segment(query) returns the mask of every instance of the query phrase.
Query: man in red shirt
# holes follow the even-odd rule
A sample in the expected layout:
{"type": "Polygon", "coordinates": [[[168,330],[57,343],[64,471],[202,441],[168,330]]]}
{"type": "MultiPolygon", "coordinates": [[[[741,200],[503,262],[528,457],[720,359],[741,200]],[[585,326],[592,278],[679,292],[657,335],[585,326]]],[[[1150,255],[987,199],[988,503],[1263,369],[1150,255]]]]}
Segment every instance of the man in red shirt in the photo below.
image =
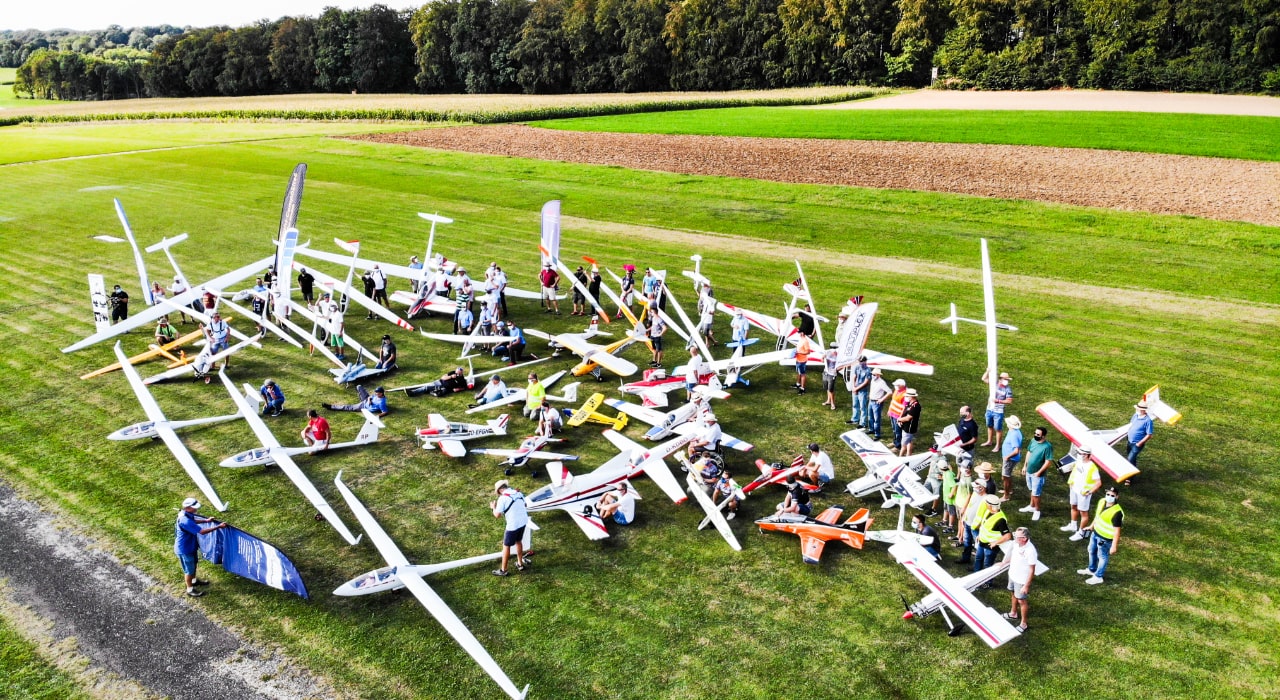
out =
{"type": "Polygon", "coordinates": [[[329,422],[314,409],[309,409],[308,414],[309,422],[301,434],[304,443],[308,446],[319,446],[322,450],[328,448],[331,436],[329,422]]]}
{"type": "Polygon", "coordinates": [[[547,313],[553,312],[557,315],[561,314],[558,308],[558,301],[556,297],[556,289],[558,285],[559,276],[553,267],[551,263],[547,263],[539,275],[541,286],[543,304],[547,313]]]}
{"type": "Polygon", "coordinates": [[[794,385],[800,395],[806,393],[806,376],[807,364],[810,355],[814,353],[814,347],[807,334],[802,331],[799,334],[799,341],[797,344],[795,357],[797,376],[797,383],[794,385]]]}

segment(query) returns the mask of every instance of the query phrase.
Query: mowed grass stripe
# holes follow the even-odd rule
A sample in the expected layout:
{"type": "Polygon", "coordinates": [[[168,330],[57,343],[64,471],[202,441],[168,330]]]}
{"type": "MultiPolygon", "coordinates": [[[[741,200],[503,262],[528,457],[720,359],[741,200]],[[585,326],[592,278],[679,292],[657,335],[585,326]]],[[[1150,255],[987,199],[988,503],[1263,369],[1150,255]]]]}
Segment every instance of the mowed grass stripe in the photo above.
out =
{"type": "MultiPolygon", "coordinates": [[[[1038,632],[994,655],[972,636],[947,640],[934,622],[899,622],[899,592],[914,600],[924,591],[874,544],[861,553],[831,547],[820,567],[802,566],[795,537],[756,534],[745,519],[770,511],[778,493],[752,496],[736,524],[748,551],[734,554],[712,533],[693,530],[701,514],[673,506],[645,479],[638,524],[603,544],[588,544],[563,515],[543,517],[536,574],[499,582],[481,571],[454,572],[432,581],[516,680],[550,696],[704,697],[714,693],[767,698],[810,678],[843,694],[918,695],[974,689],[1013,691],[1034,668],[1047,696],[1077,695],[1095,687],[1097,668],[1117,668],[1115,647],[1144,674],[1115,674],[1119,693],[1223,695],[1222,676],[1237,677],[1231,694],[1266,695],[1273,667],[1194,643],[1211,635],[1274,650],[1275,643],[1255,629],[1259,603],[1218,592],[1258,589],[1252,573],[1274,563],[1274,533],[1238,534],[1230,514],[1248,497],[1261,509],[1274,508],[1276,440],[1247,442],[1248,432],[1205,431],[1204,426],[1240,426],[1239,407],[1274,400],[1276,370],[1264,358],[1232,345],[1237,335],[1264,347],[1268,327],[1191,319],[1180,313],[1138,313],[1103,298],[1084,310],[1078,300],[1000,288],[1000,313],[1025,331],[1001,337],[1004,362],[1017,372],[1018,409],[1026,419],[1038,401],[1060,397],[1096,428],[1124,422],[1134,395],[1169,368],[1186,424],[1161,431],[1143,458],[1146,473],[1124,498],[1134,521],[1107,587],[1084,588],[1072,573],[1084,555],[1051,530],[1063,516],[1062,485],[1053,482],[1036,539],[1055,570],[1037,585],[1038,632]],[[1214,542],[1216,573],[1204,574],[1198,541],[1214,542]],[[1159,583],[1159,578],[1202,581],[1198,597],[1159,583]],[[1180,354],[1193,351],[1202,374],[1189,378],[1180,354]],[[1229,381],[1257,365],[1256,386],[1229,381]],[[1185,330],[1165,337],[1142,332],[1144,326],[1185,330]],[[811,611],[810,624],[796,630],[796,608],[811,611]],[[923,651],[935,664],[913,664],[923,651]]],[[[319,149],[280,144],[220,148],[199,160],[148,155],[40,166],[33,189],[89,174],[136,184],[125,204],[144,241],[190,229],[194,239],[181,259],[189,275],[210,274],[266,253],[287,171],[301,159],[313,165],[301,221],[318,247],[332,237],[359,238],[393,261],[420,253],[425,233],[414,211],[471,212],[441,232],[440,250],[478,268],[497,258],[526,284],[532,279],[538,204],[557,195],[595,219],[629,222],[632,216],[600,215],[604,200],[653,183],[643,174],[516,162],[495,173],[493,162],[393,149],[366,148],[354,159],[347,145],[320,141],[319,149]]],[[[346,548],[327,527],[310,521],[308,509],[278,471],[229,472],[210,465],[211,476],[233,506],[232,521],[281,545],[300,565],[317,598],[309,605],[224,576],[202,606],[266,639],[279,639],[302,661],[368,693],[400,696],[492,693],[491,684],[411,600],[402,595],[341,602],[325,594],[344,579],[380,563],[369,547],[346,548]]],[[[492,547],[499,527],[485,510],[495,460],[452,462],[413,448],[407,434],[431,410],[458,413],[466,399],[396,401],[383,446],[303,463],[322,491],[339,468],[413,559],[432,560],[472,555],[492,547]]],[[[937,377],[912,379],[926,399],[925,430],[941,428],[961,402],[981,401],[981,331],[971,327],[955,338],[935,322],[952,299],[977,309],[976,244],[970,243],[963,280],[863,271],[837,262],[805,266],[822,311],[830,315],[844,296],[864,292],[884,305],[871,346],[937,363],[937,377]]],[[[134,277],[127,250],[86,247],[85,229],[116,229],[109,193],[81,194],[64,187],[67,209],[20,202],[21,227],[72,273],[55,281],[52,305],[70,319],[39,342],[13,344],[15,408],[38,396],[41,385],[88,394],[86,384],[70,378],[111,358],[105,345],[67,358],[55,350],[88,331],[81,272],[102,269],[126,282],[134,277]]],[[[96,446],[76,471],[48,476],[40,468],[70,446],[35,444],[21,461],[33,467],[19,477],[72,491],[63,506],[123,539],[151,532],[152,544],[136,551],[138,565],[167,581],[173,576],[169,537],[174,502],[191,490],[174,464],[161,484],[146,485],[149,467],[136,461],[136,446],[96,446]],[[119,512],[102,503],[120,486],[145,490],[119,512]],[[88,484],[79,470],[126,470],[130,479],[88,484]]],[[[756,441],[761,457],[785,459],[815,435],[832,444],[847,407],[833,413],[786,394],[787,371],[766,367],[719,409],[727,430],[756,441]]],[[[333,386],[318,364],[276,342],[232,365],[232,376],[256,383],[269,373],[287,386],[292,410],[351,395],[333,386]]],[[[786,258],[716,255],[706,262],[721,297],[774,313],[794,267],[786,258]]],[[[53,416],[14,411],[12,435],[36,435],[63,423],[85,428],[66,439],[84,447],[113,424],[142,419],[120,377],[91,387],[130,415],[106,420],[99,409],[57,403],[53,416]]],[[[650,215],[683,230],[743,229],[768,240],[805,200],[803,188],[785,190],[794,202],[751,224],[728,217],[722,226],[692,225],[704,181],[667,181],[650,215]]],[[[697,246],[598,235],[566,225],[565,258],[591,253],[608,264],[656,262],[674,272],[697,246]]],[[[186,384],[155,390],[165,410],[214,415],[231,407],[220,389],[186,384]]],[[[243,425],[194,431],[187,441],[206,466],[252,442],[243,425]]],[[[402,380],[438,376],[457,353],[404,338],[402,380]]],[[[755,188],[719,181],[718,209],[744,217],[759,209],[755,188]]],[[[592,430],[568,435],[587,466],[609,452],[592,430]]],[[[580,326],[574,320],[547,321],[530,302],[519,302],[517,318],[558,331],[580,326]]],[[[849,451],[833,445],[840,483],[860,473],[849,451]]],[[[374,338],[386,326],[352,318],[356,338],[374,338]]],[[[30,292],[0,288],[0,308],[18,307],[30,292]]],[[[271,425],[291,445],[300,420],[271,425]]],[[[41,274],[39,262],[11,260],[12,247],[0,261],[41,274]]],[[[826,209],[841,224],[870,214],[826,209]]],[[[857,507],[847,496],[830,495],[818,502],[857,507]]],[[[17,319],[5,315],[0,331],[11,337],[17,319]]],[[[873,508],[883,527],[895,514],[873,508]]],[[[747,478],[748,459],[733,461],[747,478]]],[[[520,474],[518,485],[543,483],[520,474]]],[[[998,607],[1003,595],[983,594],[998,607]]]]}
{"type": "Polygon", "coordinates": [[[1072,112],[997,110],[852,110],[785,107],[745,107],[687,112],[668,112],[540,121],[531,123],[539,127],[565,130],[764,137],[779,137],[1050,146],[1219,157],[1265,161],[1280,161],[1280,118],[1246,116],[1126,112],[1072,112]]]}

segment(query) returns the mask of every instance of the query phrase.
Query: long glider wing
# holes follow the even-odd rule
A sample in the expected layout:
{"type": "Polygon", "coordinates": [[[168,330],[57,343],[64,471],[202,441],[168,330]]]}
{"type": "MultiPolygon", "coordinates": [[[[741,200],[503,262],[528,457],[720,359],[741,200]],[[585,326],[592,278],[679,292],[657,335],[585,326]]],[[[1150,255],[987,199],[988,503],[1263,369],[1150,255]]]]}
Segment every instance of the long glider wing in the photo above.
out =
{"type": "Polygon", "coordinates": [[[1118,482],[1122,482],[1133,477],[1140,471],[1109,444],[1089,429],[1055,400],[1038,405],[1036,411],[1052,424],[1077,447],[1088,447],[1092,453],[1092,460],[1118,482]]]}

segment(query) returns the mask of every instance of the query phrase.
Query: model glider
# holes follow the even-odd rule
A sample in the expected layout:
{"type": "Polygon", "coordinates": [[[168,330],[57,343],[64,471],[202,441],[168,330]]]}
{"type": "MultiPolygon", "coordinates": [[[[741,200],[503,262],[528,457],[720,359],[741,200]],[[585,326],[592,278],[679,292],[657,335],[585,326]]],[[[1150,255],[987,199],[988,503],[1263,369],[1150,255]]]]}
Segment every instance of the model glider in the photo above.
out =
{"type": "Polygon", "coordinates": [[[967,322],[993,329],[992,331],[988,331],[989,335],[996,329],[1011,331],[1017,331],[1018,328],[1008,324],[996,322],[994,307],[994,287],[987,240],[981,239],[981,249],[984,307],[984,320],[971,319],[958,316],[956,304],[951,303],[949,316],[938,322],[944,324],[951,324],[953,335],[958,333],[958,322],[967,322]]]}
{"type": "MultiPolygon", "coordinates": [[[[365,421],[355,439],[347,442],[333,442],[325,447],[317,446],[283,447],[275,449],[266,446],[247,450],[227,458],[220,463],[221,467],[237,468],[275,465],[277,457],[282,454],[291,458],[301,456],[376,443],[381,429],[386,427],[379,418],[367,410],[362,410],[365,421]]],[[[251,386],[244,384],[246,399],[260,399],[258,394],[251,386]]]]}
{"type": "Polygon", "coordinates": [[[259,340],[263,336],[257,335],[235,344],[218,353],[211,353],[209,344],[205,346],[191,361],[145,379],[144,383],[149,385],[190,374],[200,377],[209,374],[216,363],[223,361],[225,366],[225,359],[251,345],[260,348],[259,340]]]}
{"type": "Polygon", "coordinates": [[[603,433],[621,452],[590,473],[574,477],[561,463],[553,462],[547,465],[553,482],[529,494],[526,500],[530,513],[564,509],[591,540],[608,538],[608,532],[594,505],[601,495],[625,481],[646,473],[675,503],[683,503],[688,498],[663,460],[688,443],[690,438],[681,436],[647,450],[613,431],[607,430],[603,433]]]}
{"type": "Polygon", "coordinates": [[[448,421],[443,415],[433,413],[428,416],[428,428],[417,429],[415,433],[423,449],[428,450],[438,449],[447,456],[457,458],[466,456],[467,449],[463,442],[469,440],[494,436],[502,436],[507,434],[506,428],[509,421],[509,414],[504,414],[484,425],[448,421]]]}
{"type": "MultiPolygon", "coordinates": [[[[545,451],[543,448],[550,444],[564,442],[560,439],[539,435],[525,437],[517,449],[501,449],[483,448],[473,449],[472,453],[477,454],[494,455],[507,458],[498,466],[505,466],[505,475],[511,475],[515,469],[525,466],[532,460],[548,460],[575,461],[579,459],[577,456],[545,451]]],[[[531,476],[537,476],[536,468],[531,471],[531,476]]]]}
{"type": "MultiPolygon", "coordinates": [[[[349,283],[341,281],[315,268],[309,269],[318,282],[327,286],[331,286],[334,294],[342,294],[348,299],[357,303],[370,312],[406,330],[413,331],[414,326],[357,290],[349,283]]],[[[300,246],[297,250],[300,254],[307,249],[300,246]]],[[[302,267],[295,259],[294,268],[302,267]]]]}
{"type": "Polygon", "coordinates": [[[218,511],[227,510],[227,504],[220,499],[208,479],[180,439],[174,431],[174,425],[168,420],[134,368],[128,362],[119,342],[114,347],[115,353],[121,363],[123,371],[134,393],[147,416],[156,437],[162,440],[173,455],[205,497],[218,511]]]}
{"type": "MultiPolygon", "coordinates": [[[[706,517],[698,529],[702,529],[708,523],[714,524],[717,530],[733,550],[741,552],[741,545],[732,531],[723,513],[724,509],[730,501],[731,497],[727,497],[718,504],[714,503],[703,487],[701,480],[693,469],[689,469],[686,478],[688,485],[688,492],[693,495],[696,501],[706,514],[706,517]]],[[[739,490],[736,496],[740,498],[746,497],[739,490]]],[[[677,458],[683,458],[680,454],[676,453],[677,458]]]]}
{"type": "Polygon", "coordinates": [[[838,522],[843,513],[843,507],[833,506],[826,509],[817,517],[786,513],[757,520],[756,523],[761,532],[774,531],[799,535],[803,562],[818,565],[827,541],[840,541],[855,549],[861,549],[866,535],[866,530],[872,521],[866,508],[859,509],[843,523],[838,522]]]}
{"type": "MultiPolygon", "coordinates": [[[[411,563],[363,504],[342,481],[340,471],[334,483],[374,545],[390,567],[390,576],[394,578],[394,583],[375,587],[367,585],[363,587],[366,592],[387,588],[407,588],[423,606],[500,687],[511,699],[522,700],[528,692],[528,685],[520,691],[461,620],[422,578],[423,574],[487,560],[479,558],[446,564],[422,573],[411,563]]],[[[356,584],[372,575],[376,581],[383,569],[371,573],[352,581],[335,591],[335,595],[352,595],[361,588],[356,584]]]]}
{"type": "MultiPolygon", "coordinates": [[[[1086,447],[1092,452],[1092,460],[1118,482],[1124,482],[1140,472],[1104,438],[1091,431],[1078,419],[1056,401],[1052,401],[1038,405],[1036,411],[1069,439],[1075,448],[1086,447]]],[[[1128,430],[1124,428],[1117,430],[1128,430]]]]}
{"type": "MultiPolygon", "coordinates": [[[[955,614],[963,624],[968,626],[989,646],[994,649],[1019,636],[1019,632],[995,610],[983,604],[962,584],[941,568],[930,553],[917,543],[901,542],[890,547],[890,554],[933,593],[939,596],[943,604],[955,614]]],[[[911,619],[913,613],[909,610],[903,619],[911,619]]]]}
{"type": "Polygon", "coordinates": [[[237,408],[264,447],[268,450],[272,459],[325,520],[352,546],[360,540],[354,536],[332,508],[302,471],[293,461],[287,450],[282,446],[247,398],[239,392],[224,370],[219,373],[221,379],[237,408]]]}
{"type": "MultiPolygon", "coordinates": [[[[652,426],[644,437],[654,441],[662,440],[674,434],[698,430],[691,423],[699,418],[705,405],[697,402],[689,402],[665,413],[615,399],[606,399],[605,404],[652,426]]],[[[723,432],[719,445],[747,453],[753,449],[753,444],[723,432]]]]}

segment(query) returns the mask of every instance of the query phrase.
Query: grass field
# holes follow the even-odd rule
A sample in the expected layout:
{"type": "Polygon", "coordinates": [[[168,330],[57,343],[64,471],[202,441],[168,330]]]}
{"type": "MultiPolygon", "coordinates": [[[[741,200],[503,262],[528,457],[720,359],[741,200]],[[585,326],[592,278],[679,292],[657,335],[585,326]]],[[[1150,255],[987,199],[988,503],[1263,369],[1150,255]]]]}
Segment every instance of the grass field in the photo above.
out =
{"type": "Polygon", "coordinates": [[[0,67],[0,111],[16,108],[27,108],[39,106],[60,104],[56,101],[50,100],[40,100],[20,99],[12,91],[17,69],[0,67]]]}
{"type": "Polygon", "coordinates": [[[70,675],[58,668],[40,653],[39,648],[16,630],[4,616],[0,615],[0,697],[31,700],[56,700],[89,697],[70,675]]]}
{"type": "Polygon", "coordinates": [[[847,110],[762,107],[748,107],[696,112],[669,112],[536,122],[537,126],[568,130],[684,134],[1002,144],[1089,148],[1275,161],[1280,159],[1280,119],[1264,117],[1118,112],[977,111],[973,110],[847,110]]]}
{"type": "MultiPolygon", "coordinates": [[[[1006,696],[1276,697],[1280,535],[1269,522],[1278,502],[1280,441],[1270,416],[1280,397],[1275,345],[1280,318],[1275,228],[952,196],[737,181],[423,151],[313,136],[246,142],[239,132],[231,144],[0,167],[0,270],[0,336],[4,338],[0,473],[25,493],[95,527],[125,561],[179,587],[171,540],[174,507],[194,489],[161,446],[108,443],[100,436],[143,415],[119,375],[84,383],[74,377],[111,359],[106,345],[66,357],[56,350],[90,332],[83,274],[97,271],[137,292],[129,252],[89,239],[119,230],[109,200],[120,197],[143,244],[187,230],[193,237],[178,254],[188,276],[202,279],[269,253],[285,179],[297,161],[311,165],[299,226],[318,248],[335,236],[363,241],[366,254],[398,262],[422,251],[426,230],[413,212],[438,211],[458,219],[437,237],[437,247],[477,271],[493,259],[512,272],[513,286],[533,284],[538,207],[549,198],[564,201],[564,254],[678,270],[697,252],[723,300],[774,313],[799,256],[824,314],[855,293],[881,303],[871,347],[937,364],[935,376],[908,378],[922,393],[925,432],[943,428],[961,403],[981,402],[982,332],[971,327],[954,337],[936,322],[953,300],[972,316],[980,305],[977,239],[991,238],[1001,318],[1024,329],[1001,338],[1002,365],[1015,375],[1015,412],[1036,426],[1035,404],[1056,398],[1098,429],[1125,423],[1140,392],[1156,382],[1187,418],[1176,428],[1161,427],[1143,456],[1144,475],[1122,497],[1130,520],[1106,586],[1086,588],[1075,574],[1085,555],[1055,529],[1065,520],[1064,486],[1053,480],[1033,536],[1052,571],[1035,584],[1032,633],[993,653],[974,637],[947,638],[936,620],[902,622],[899,595],[918,600],[924,590],[874,543],[859,552],[830,546],[820,567],[803,565],[795,537],[757,534],[748,519],[771,513],[776,492],[749,499],[734,527],[746,550],[732,553],[713,532],[696,532],[697,508],[674,506],[644,479],[637,525],[592,544],[563,515],[543,516],[534,572],[499,581],[482,570],[448,572],[430,581],[518,684],[531,683],[533,697],[773,697],[798,691],[812,697],[949,697],[970,693],[1006,696]]],[[[309,603],[221,574],[200,607],[364,697],[495,697],[496,688],[408,595],[341,600],[327,594],[343,581],[382,563],[370,546],[345,547],[277,471],[221,471],[216,461],[252,444],[243,425],[221,425],[185,437],[231,509],[226,519],[279,545],[299,566],[314,596],[309,603]]],[[[409,436],[431,410],[458,416],[468,399],[396,399],[385,438],[377,447],[300,462],[333,503],[338,470],[414,560],[437,561],[488,551],[502,528],[484,508],[499,468],[481,456],[453,462],[417,449],[409,436]]],[[[830,446],[840,487],[863,470],[836,439],[848,414],[820,409],[816,392],[797,398],[783,369],[765,368],[717,410],[726,430],[756,443],[756,456],[784,460],[814,438],[830,446]]],[[[291,445],[305,408],[345,398],[316,361],[274,342],[232,365],[236,380],[278,379],[289,394],[289,413],[272,426],[291,445]]],[[[172,419],[225,412],[230,404],[219,388],[185,383],[154,390],[172,419]]],[[[453,364],[449,350],[401,336],[401,369],[388,386],[432,379],[453,364]]],[[[581,325],[517,300],[511,310],[526,325],[559,332],[581,325]]],[[[591,429],[568,434],[584,472],[610,452],[591,429]]],[[[93,126],[39,132],[51,157],[67,151],[59,140],[94,139],[93,126]]],[[[353,315],[350,330],[371,342],[384,328],[353,315]]],[[[187,126],[156,124],[152,138],[180,142],[187,126]]],[[[333,419],[339,440],[359,427],[355,413],[333,419]]],[[[140,351],[149,337],[136,333],[125,339],[126,350],[140,351]]],[[[817,505],[856,503],[833,489],[817,505]]],[[[1008,597],[994,590],[980,595],[999,609],[1008,597]]],[[[876,508],[877,526],[891,526],[892,513],[876,508]]],[[[526,492],[545,480],[516,475],[526,492]]],[[[734,455],[732,466],[747,475],[748,460],[734,455]]]]}

